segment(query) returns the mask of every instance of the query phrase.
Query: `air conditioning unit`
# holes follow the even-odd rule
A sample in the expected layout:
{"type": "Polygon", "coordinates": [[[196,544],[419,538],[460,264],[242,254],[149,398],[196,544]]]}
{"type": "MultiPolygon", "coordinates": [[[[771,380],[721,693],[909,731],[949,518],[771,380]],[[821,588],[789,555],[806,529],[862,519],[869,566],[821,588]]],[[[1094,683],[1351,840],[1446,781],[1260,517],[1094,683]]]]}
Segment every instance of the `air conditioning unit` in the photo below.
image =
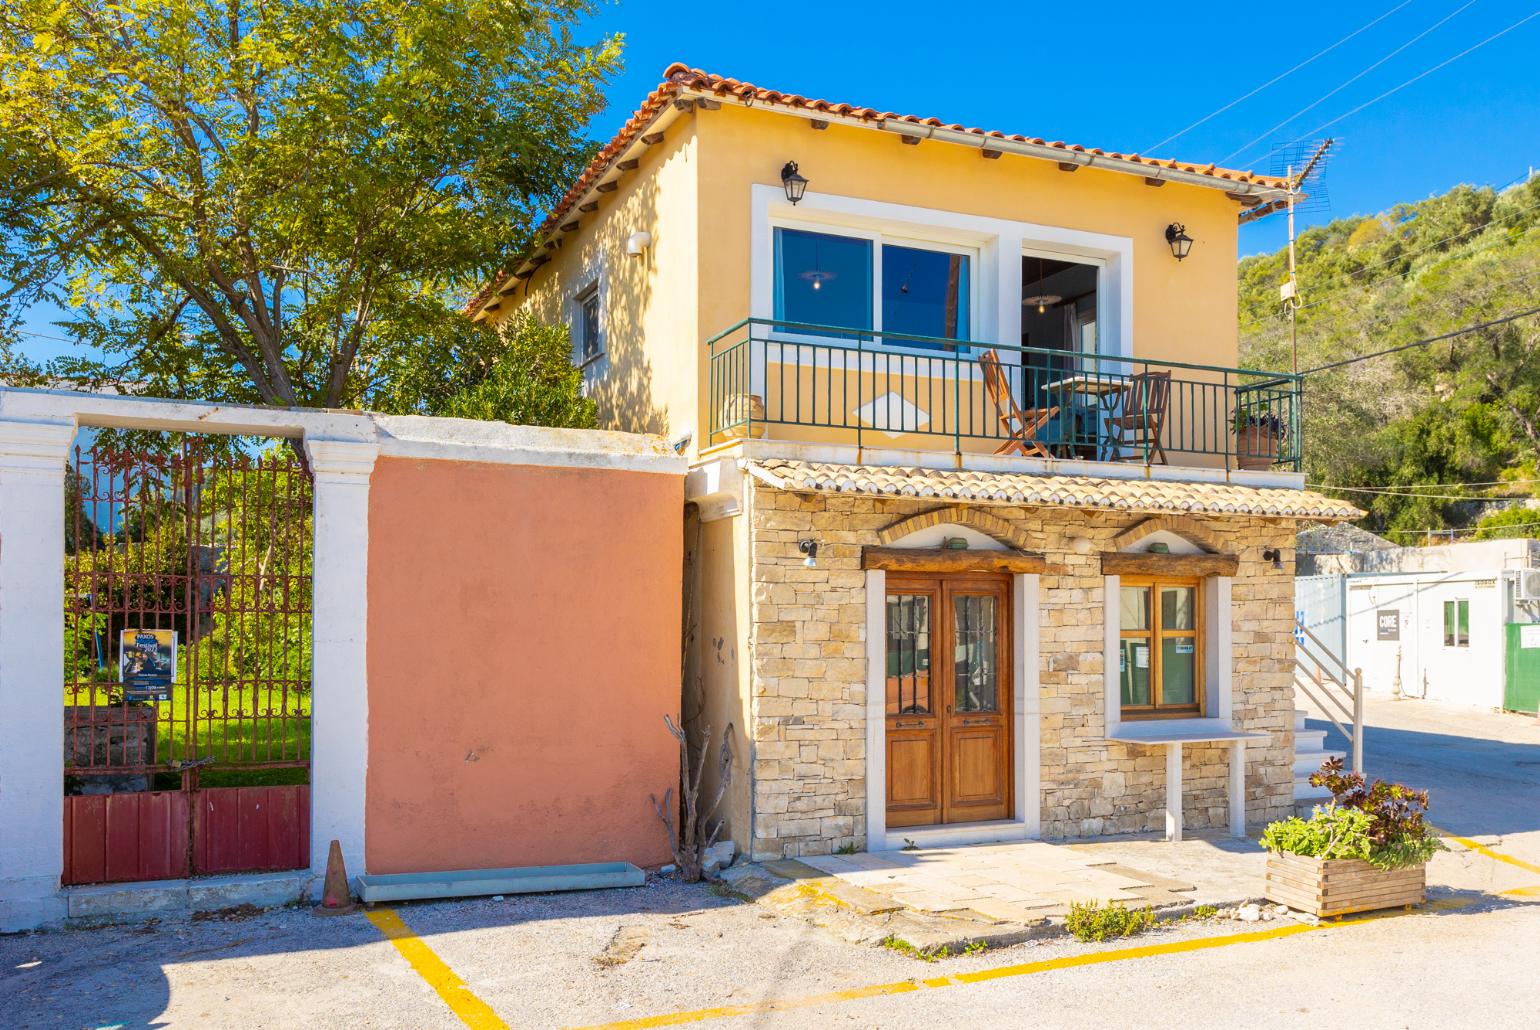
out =
{"type": "Polygon", "coordinates": [[[1540,601],[1540,570],[1521,570],[1516,579],[1516,600],[1523,601],[1540,601]]]}

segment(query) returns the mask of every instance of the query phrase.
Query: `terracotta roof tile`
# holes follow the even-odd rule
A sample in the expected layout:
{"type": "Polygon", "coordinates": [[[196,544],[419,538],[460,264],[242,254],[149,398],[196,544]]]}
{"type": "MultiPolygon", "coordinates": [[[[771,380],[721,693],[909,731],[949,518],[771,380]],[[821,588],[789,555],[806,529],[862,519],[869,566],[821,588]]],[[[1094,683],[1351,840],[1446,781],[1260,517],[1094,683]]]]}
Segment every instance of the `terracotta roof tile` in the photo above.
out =
{"type": "Polygon", "coordinates": [[[764,459],[748,463],[749,474],[776,488],[797,492],[856,493],[888,497],[931,498],[975,503],[1113,510],[1157,514],[1180,513],[1272,517],[1324,522],[1352,521],[1365,514],[1350,504],[1304,489],[1248,486],[1230,483],[1187,482],[878,466],[843,465],[779,459],[764,459]]]}
{"type": "MultiPolygon", "coordinates": [[[[1254,184],[1277,189],[1287,188],[1285,179],[1218,167],[1102,150],[1034,137],[972,127],[911,114],[904,115],[851,104],[808,99],[800,95],[784,93],[706,72],[677,62],[665,69],[663,80],[601,149],[532,237],[533,245],[512,267],[516,267],[562,223],[572,208],[608,171],[613,161],[628,149],[649,123],[680,93],[692,91],[735,97],[746,103],[773,105],[831,113],[874,123],[894,120],[1049,148],[1180,171],[1226,181],[1254,184]]],[[[509,273],[503,270],[466,304],[466,314],[474,314],[507,281],[509,273]]]]}

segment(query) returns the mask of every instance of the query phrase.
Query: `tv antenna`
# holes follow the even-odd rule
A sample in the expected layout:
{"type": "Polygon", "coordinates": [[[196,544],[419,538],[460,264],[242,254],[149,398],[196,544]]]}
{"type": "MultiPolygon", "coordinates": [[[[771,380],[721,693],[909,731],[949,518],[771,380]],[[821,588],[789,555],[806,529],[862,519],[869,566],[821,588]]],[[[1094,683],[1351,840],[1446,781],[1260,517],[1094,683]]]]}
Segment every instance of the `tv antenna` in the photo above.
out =
{"type": "Polygon", "coordinates": [[[1319,143],[1297,173],[1293,161],[1287,166],[1286,177],[1288,187],[1287,202],[1288,224],[1288,279],[1280,288],[1280,297],[1290,320],[1291,373],[1298,374],[1297,315],[1301,302],[1297,279],[1295,213],[1300,201],[1306,196],[1305,186],[1314,176],[1317,180],[1323,174],[1326,155],[1336,141],[1329,137],[1319,143]]]}

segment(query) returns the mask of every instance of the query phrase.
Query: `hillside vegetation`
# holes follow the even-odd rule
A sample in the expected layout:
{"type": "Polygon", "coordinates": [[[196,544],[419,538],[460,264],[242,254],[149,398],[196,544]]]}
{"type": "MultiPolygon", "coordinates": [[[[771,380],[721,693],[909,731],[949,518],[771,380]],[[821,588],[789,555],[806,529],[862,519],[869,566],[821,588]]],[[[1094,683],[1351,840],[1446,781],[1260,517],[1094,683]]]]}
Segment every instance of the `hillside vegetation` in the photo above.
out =
{"type": "MultiPolygon", "coordinates": [[[[1490,504],[1450,498],[1528,498],[1540,490],[1540,315],[1443,342],[1307,376],[1304,429],[1306,478],[1370,512],[1363,525],[1405,543],[1414,543],[1413,529],[1468,526],[1490,504]],[[1433,496],[1411,497],[1333,490],[1329,487],[1417,488],[1433,496]],[[1502,486],[1427,489],[1425,485],[1496,482],[1502,486]]],[[[1463,186],[1427,200],[1399,205],[1378,215],[1343,218],[1302,233],[1296,245],[1303,305],[1298,317],[1299,366],[1302,370],[1392,347],[1540,304],[1540,176],[1504,191],[1463,186]]],[[[1239,271],[1242,364],[1286,371],[1290,366],[1289,332],[1277,289],[1286,278],[1287,250],[1242,259],[1239,271]]],[[[1540,511],[1499,516],[1481,535],[1537,535],[1525,522],[1540,523],[1540,511]]]]}

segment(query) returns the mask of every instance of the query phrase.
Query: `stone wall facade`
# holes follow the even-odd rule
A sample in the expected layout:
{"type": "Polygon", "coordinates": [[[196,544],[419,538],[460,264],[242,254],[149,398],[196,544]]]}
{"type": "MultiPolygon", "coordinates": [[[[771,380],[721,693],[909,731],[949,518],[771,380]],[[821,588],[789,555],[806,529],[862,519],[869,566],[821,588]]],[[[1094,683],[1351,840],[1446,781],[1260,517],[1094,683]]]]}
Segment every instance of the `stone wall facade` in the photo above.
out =
{"type": "MultiPolygon", "coordinates": [[[[757,860],[829,853],[848,846],[866,849],[866,596],[860,549],[893,540],[882,532],[902,520],[945,508],[949,523],[962,506],[854,495],[791,493],[751,481],[746,509],[751,581],[750,700],[751,854],[757,860]],[[818,541],[817,567],[807,568],[797,540],[810,537],[818,541]]],[[[1150,518],[1140,514],[987,505],[970,508],[1008,526],[1010,543],[1044,553],[1048,568],[1040,578],[1041,822],[1043,837],[1057,838],[1158,830],[1164,826],[1164,750],[1105,741],[1104,640],[1105,590],[1099,555],[1129,542],[1119,536],[1150,518]]],[[[1232,587],[1233,726],[1270,736],[1247,747],[1247,821],[1274,819],[1291,809],[1293,741],[1293,520],[1193,515],[1185,524],[1208,546],[1240,557],[1232,587]],[[1260,557],[1267,547],[1283,552],[1282,572],[1260,557]]],[[[1190,829],[1226,826],[1228,754],[1224,745],[1184,746],[1184,819],[1190,829]]]]}

